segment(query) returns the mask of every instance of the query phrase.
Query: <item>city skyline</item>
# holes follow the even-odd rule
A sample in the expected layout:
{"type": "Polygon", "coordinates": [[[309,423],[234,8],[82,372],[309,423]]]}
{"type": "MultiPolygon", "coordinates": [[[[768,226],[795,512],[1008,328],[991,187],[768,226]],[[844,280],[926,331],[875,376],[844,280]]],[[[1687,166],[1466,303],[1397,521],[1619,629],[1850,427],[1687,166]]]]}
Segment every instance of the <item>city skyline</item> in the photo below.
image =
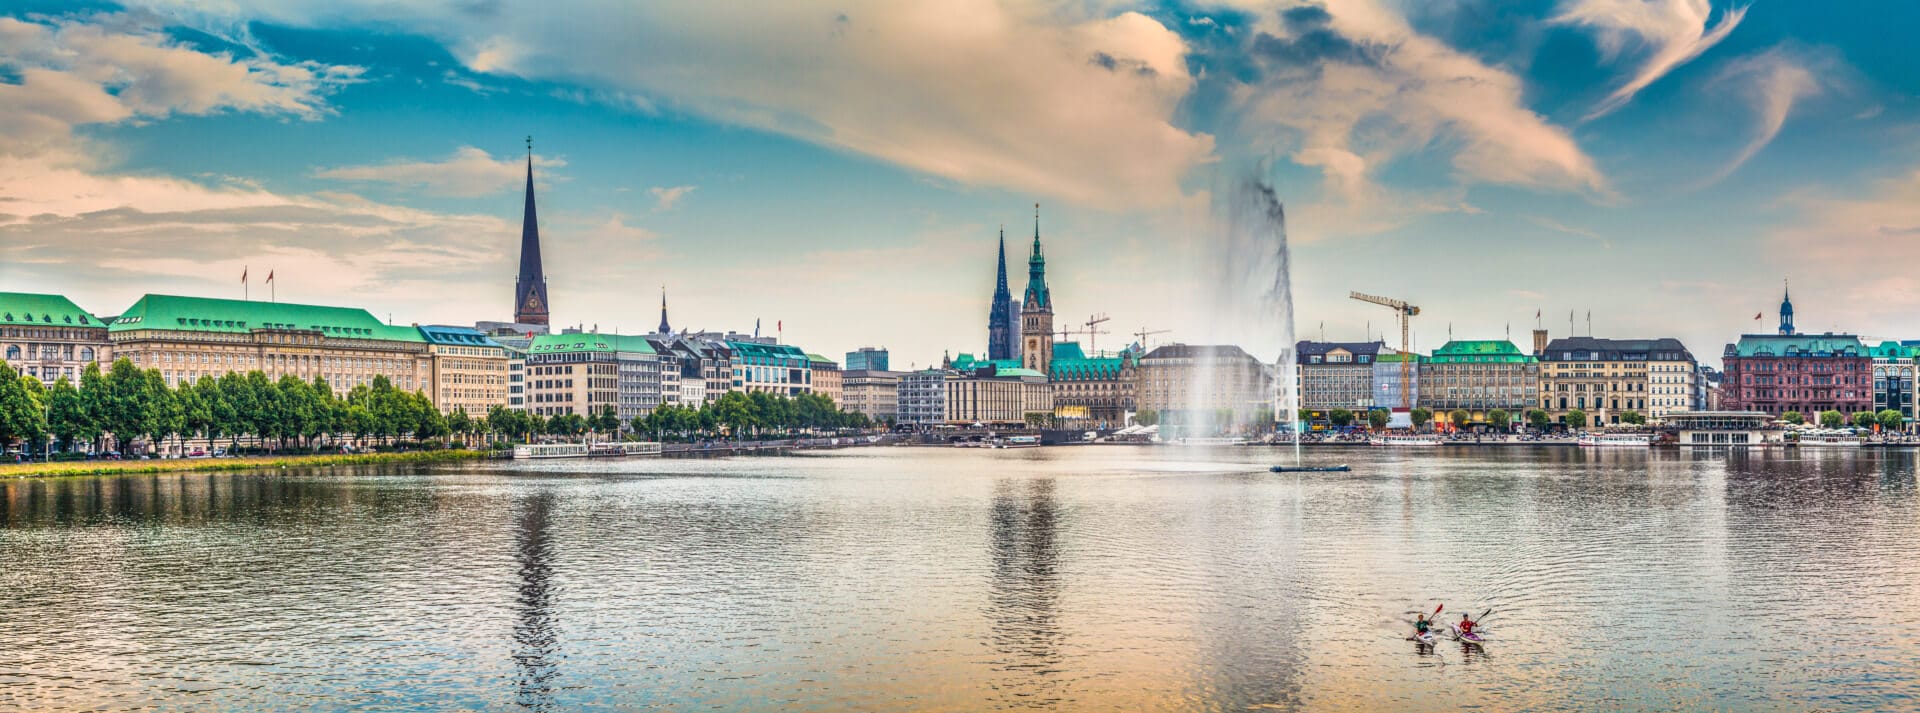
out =
{"type": "MultiPolygon", "coordinates": [[[[1187,253],[1205,249],[1209,196],[1254,165],[1289,205],[1298,337],[1359,342],[1391,326],[1344,295],[1351,289],[1403,298],[1426,309],[1414,327],[1419,352],[1455,337],[1525,339],[1534,312],[1551,332],[1608,336],[1680,338],[1706,361],[1743,332],[1769,332],[1783,277],[1792,279],[1803,331],[1908,338],[1920,283],[1900,272],[1920,211],[1915,77],[1900,75],[1897,43],[1861,30],[1915,10],[1584,0],[1520,10],[1473,2],[1428,7],[1366,2],[1060,6],[984,3],[913,9],[881,4],[740,9],[653,5],[534,17],[504,5],[437,14],[375,4],[282,2],[223,12],[172,2],[80,6],[28,3],[0,8],[0,218],[0,278],[10,290],[64,294],[104,317],[150,292],[238,298],[240,272],[275,273],[279,301],[361,307],[403,323],[458,324],[511,317],[527,133],[531,134],[554,325],[649,332],[657,286],[673,291],[677,327],[747,330],[755,320],[784,325],[786,339],[827,355],[886,343],[900,366],[935,364],[946,350],[984,353],[1000,224],[1019,236],[1031,203],[1044,203],[1049,278],[1061,327],[1103,312],[1116,318],[1104,347],[1140,327],[1175,330],[1163,338],[1205,343],[1187,253]]],[[[1278,333],[1232,340],[1267,358],[1285,341],[1278,333]]]]}

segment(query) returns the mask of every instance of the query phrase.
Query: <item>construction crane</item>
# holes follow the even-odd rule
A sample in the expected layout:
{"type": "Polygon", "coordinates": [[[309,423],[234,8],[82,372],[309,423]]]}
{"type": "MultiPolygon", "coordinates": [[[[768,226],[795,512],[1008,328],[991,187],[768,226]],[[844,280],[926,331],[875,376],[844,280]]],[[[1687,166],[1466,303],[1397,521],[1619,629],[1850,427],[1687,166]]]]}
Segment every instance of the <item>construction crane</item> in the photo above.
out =
{"type": "Polygon", "coordinates": [[[1131,334],[1138,337],[1141,349],[1145,350],[1147,346],[1147,338],[1151,335],[1168,333],[1172,330],[1152,330],[1142,327],[1140,330],[1131,334]]]}
{"type": "Polygon", "coordinates": [[[1111,320],[1105,313],[1099,313],[1091,316],[1084,324],[1086,328],[1085,332],[1088,337],[1088,353],[1093,354],[1098,354],[1095,342],[1098,334],[1106,334],[1110,331],[1098,329],[1098,325],[1111,320]]]}
{"type": "Polygon", "coordinates": [[[1409,344],[1409,318],[1420,314],[1420,308],[1400,300],[1369,295],[1357,292],[1350,292],[1350,298],[1369,303],[1384,306],[1395,310],[1399,323],[1402,338],[1401,342],[1400,383],[1401,409],[1410,409],[1412,357],[1409,344]]]}

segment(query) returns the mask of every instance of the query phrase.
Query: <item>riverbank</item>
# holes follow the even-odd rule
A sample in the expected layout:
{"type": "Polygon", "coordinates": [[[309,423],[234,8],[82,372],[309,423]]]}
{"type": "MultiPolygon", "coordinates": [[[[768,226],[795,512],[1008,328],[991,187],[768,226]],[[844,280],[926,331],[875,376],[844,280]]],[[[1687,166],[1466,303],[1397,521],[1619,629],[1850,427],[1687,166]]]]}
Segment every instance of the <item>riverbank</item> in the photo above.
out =
{"type": "Polygon", "coordinates": [[[449,450],[381,453],[291,456],[269,456],[232,458],[101,461],[8,464],[0,465],[0,479],[38,477],[163,473],[236,471],[294,467],[432,462],[483,459],[492,455],[485,451],[453,449],[449,450]]]}

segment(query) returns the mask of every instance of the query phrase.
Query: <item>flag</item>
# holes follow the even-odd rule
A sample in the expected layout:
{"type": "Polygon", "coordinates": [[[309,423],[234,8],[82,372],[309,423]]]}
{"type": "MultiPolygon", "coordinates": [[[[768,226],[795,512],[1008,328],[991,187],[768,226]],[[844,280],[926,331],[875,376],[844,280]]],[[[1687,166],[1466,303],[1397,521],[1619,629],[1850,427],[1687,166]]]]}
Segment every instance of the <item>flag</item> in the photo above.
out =
{"type": "Polygon", "coordinates": [[[243,284],[247,283],[248,279],[248,268],[243,265],[243,271],[242,280],[243,284]]]}
{"type": "Polygon", "coordinates": [[[274,280],[274,271],[270,269],[269,275],[264,282],[268,283],[272,283],[274,280]]]}
{"type": "Polygon", "coordinates": [[[1536,313],[1536,319],[1540,319],[1542,315],[1541,310],[1537,308],[1536,313]]]}
{"type": "Polygon", "coordinates": [[[1756,313],[1755,320],[1756,321],[1758,321],[1762,319],[1764,313],[1756,313]]]}
{"type": "Polygon", "coordinates": [[[776,325],[776,331],[783,331],[783,320],[777,320],[776,325]]]}

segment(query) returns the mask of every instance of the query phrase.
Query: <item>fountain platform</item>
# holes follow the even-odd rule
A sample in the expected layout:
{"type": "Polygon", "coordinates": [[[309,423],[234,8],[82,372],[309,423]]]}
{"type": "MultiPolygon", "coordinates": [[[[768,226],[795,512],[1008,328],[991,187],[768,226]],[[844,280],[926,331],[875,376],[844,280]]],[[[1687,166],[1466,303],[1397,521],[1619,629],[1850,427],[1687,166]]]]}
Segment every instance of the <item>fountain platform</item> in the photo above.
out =
{"type": "Polygon", "coordinates": [[[1351,470],[1348,465],[1342,464],[1340,465],[1318,466],[1290,466],[1278,465],[1270,467],[1270,472],[1280,473],[1287,472],[1348,472],[1351,470]]]}

